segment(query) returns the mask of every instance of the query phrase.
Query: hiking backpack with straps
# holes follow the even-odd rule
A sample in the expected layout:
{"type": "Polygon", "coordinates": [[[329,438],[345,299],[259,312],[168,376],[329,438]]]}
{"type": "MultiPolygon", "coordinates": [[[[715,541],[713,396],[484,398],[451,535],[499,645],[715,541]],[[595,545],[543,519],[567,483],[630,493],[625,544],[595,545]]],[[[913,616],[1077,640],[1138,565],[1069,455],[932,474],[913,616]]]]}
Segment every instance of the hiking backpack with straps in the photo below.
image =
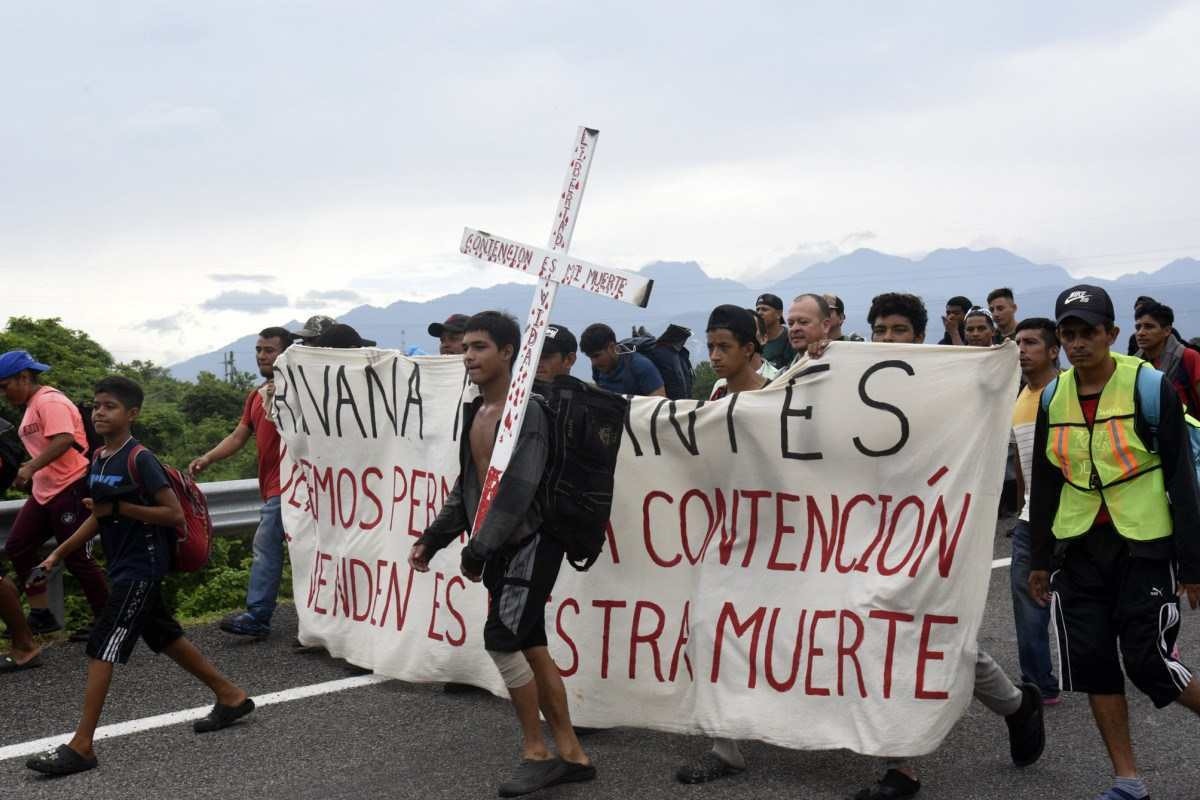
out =
{"type": "Polygon", "coordinates": [[[568,562],[578,571],[586,571],[595,563],[603,549],[612,503],[614,476],[628,402],[624,397],[598,388],[568,375],[562,375],[547,383],[537,383],[534,397],[546,413],[549,433],[547,465],[540,490],[543,494],[543,530],[563,545],[568,562]]]}
{"type": "MultiPolygon", "coordinates": [[[[184,514],[184,522],[174,530],[176,539],[171,568],[175,572],[195,572],[204,568],[209,562],[213,535],[213,527],[205,496],[190,475],[160,462],[170,487],[177,497],[184,514]]],[[[139,443],[131,449],[128,458],[128,471],[134,483],[142,487],[136,463],[137,456],[149,450],[139,443]]]]}
{"type": "MultiPolygon", "coordinates": [[[[1145,420],[1151,433],[1152,441],[1147,443],[1151,451],[1158,452],[1159,447],[1157,439],[1161,416],[1161,398],[1163,374],[1150,366],[1148,361],[1138,369],[1136,380],[1136,395],[1135,404],[1145,420]]],[[[1200,423],[1196,422],[1188,413],[1183,413],[1184,425],[1189,440],[1194,471],[1200,483],[1200,423]]],[[[1046,386],[1041,395],[1040,404],[1043,411],[1048,412],[1051,400],[1058,385],[1057,376],[1046,386]]]]}
{"type": "Polygon", "coordinates": [[[686,347],[660,343],[659,338],[648,335],[638,335],[621,340],[618,344],[619,352],[636,352],[649,358],[659,371],[664,383],[664,390],[669,400],[691,399],[694,380],[694,373],[690,358],[690,353],[686,347]]]}

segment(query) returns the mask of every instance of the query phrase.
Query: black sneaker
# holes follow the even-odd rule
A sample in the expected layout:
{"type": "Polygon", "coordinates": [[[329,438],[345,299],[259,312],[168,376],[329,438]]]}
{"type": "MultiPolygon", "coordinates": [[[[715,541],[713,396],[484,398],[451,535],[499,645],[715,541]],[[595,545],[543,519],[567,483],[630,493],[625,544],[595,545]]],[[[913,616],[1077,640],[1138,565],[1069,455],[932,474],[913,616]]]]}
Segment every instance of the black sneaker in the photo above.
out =
{"type": "Polygon", "coordinates": [[[1009,733],[1010,752],[1013,763],[1019,767],[1026,767],[1038,761],[1043,752],[1045,744],[1045,731],[1042,696],[1037,686],[1031,683],[1025,683],[1020,686],[1023,695],[1020,709],[1005,718],[1009,733]]]}
{"type": "Polygon", "coordinates": [[[33,634],[38,635],[47,634],[62,630],[62,626],[49,609],[43,609],[37,608],[30,611],[27,618],[28,624],[33,634]]]}
{"type": "Polygon", "coordinates": [[[853,796],[853,800],[901,800],[914,797],[919,791],[921,787],[920,781],[914,779],[895,769],[889,769],[881,779],[874,785],[861,790],[853,796]]]}

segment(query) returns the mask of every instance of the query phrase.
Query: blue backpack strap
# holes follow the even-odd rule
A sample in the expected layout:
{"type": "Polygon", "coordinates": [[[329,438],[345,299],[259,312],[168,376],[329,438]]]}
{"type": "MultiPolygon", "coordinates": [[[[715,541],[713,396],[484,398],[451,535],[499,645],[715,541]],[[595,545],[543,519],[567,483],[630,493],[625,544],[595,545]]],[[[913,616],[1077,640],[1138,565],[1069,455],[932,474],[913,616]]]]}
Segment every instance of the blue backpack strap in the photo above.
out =
{"type": "Polygon", "coordinates": [[[1044,388],[1040,396],[1040,404],[1042,411],[1048,413],[1050,404],[1058,386],[1058,378],[1056,375],[1044,388]]]}
{"type": "Polygon", "coordinates": [[[1137,399],[1143,417],[1149,426],[1153,434],[1157,434],[1161,416],[1161,398],[1162,374],[1144,363],[1138,369],[1136,380],[1137,399]]]}

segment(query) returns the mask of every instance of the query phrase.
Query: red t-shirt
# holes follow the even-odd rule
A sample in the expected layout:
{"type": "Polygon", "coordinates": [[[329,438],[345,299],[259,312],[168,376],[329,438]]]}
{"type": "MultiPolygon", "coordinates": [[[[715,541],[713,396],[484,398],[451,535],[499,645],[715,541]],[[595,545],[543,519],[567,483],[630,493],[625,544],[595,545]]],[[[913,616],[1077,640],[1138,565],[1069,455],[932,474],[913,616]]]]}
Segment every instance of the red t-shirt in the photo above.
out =
{"type": "MultiPolygon", "coordinates": [[[[1183,348],[1181,362],[1181,367],[1177,372],[1172,384],[1180,400],[1192,417],[1200,419],[1200,409],[1193,408],[1192,395],[1197,391],[1197,383],[1200,379],[1200,354],[1189,348],[1183,348]]],[[[1161,365],[1163,356],[1162,356],[1153,364],[1157,369],[1161,365]]]]}
{"type": "Polygon", "coordinates": [[[258,469],[258,479],[260,486],[260,494],[264,500],[281,495],[280,480],[280,436],[275,426],[267,416],[260,392],[256,388],[249,393],[244,406],[244,411],[240,422],[248,427],[254,433],[257,451],[258,469]]]}
{"type": "MultiPolygon", "coordinates": [[[[1085,396],[1081,395],[1079,399],[1083,414],[1090,428],[1094,423],[1100,398],[1099,394],[1085,396]]],[[[1102,504],[1092,525],[1099,525],[1111,523],[1111,518],[1106,505],[1102,499],[1102,504]]]]}

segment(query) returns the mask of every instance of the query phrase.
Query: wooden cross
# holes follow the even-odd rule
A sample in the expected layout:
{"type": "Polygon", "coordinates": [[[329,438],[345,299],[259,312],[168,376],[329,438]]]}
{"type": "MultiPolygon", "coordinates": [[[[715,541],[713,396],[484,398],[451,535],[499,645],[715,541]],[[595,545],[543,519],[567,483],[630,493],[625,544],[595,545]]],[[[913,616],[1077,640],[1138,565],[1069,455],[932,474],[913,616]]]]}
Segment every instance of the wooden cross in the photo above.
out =
{"type": "Polygon", "coordinates": [[[575,136],[571,161],[566,174],[547,248],[542,249],[504,239],[482,231],[465,228],[459,251],[488,263],[503,265],[538,277],[520,353],[516,360],[498,432],[472,528],[478,531],[486,516],[511,457],[523,420],[558,286],[569,286],[642,307],[646,307],[654,281],[637,274],[595,265],[567,255],[598,137],[599,130],[580,127],[575,136]]]}

